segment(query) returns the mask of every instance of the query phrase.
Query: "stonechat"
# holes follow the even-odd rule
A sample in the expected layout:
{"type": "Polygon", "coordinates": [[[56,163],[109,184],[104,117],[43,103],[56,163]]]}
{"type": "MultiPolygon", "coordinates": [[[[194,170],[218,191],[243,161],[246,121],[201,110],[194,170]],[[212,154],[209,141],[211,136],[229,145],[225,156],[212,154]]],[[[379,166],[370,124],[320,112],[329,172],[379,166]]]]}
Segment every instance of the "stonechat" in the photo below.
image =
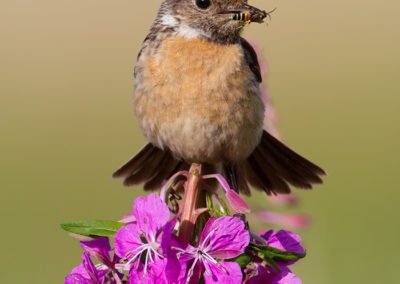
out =
{"type": "Polygon", "coordinates": [[[257,56],[250,44],[241,35],[242,28],[249,22],[262,22],[268,13],[251,6],[246,1],[232,0],[165,0],[161,5],[157,16],[139,53],[134,73],[134,108],[142,131],[149,143],[129,161],[114,173],[113,177],[124,177],[124,185],[131,186],[144,183],[144,190],[158,190],[171,173],[180,169],[188,169],[190,163],[201,163],[205,171],[221,173],[228,179],[234,189],[246,194],[250,193],[249,186],[269,193],[290,193],[290,185],[300,188],[309,189],[316,183],[322,183],[320,176],[325,174],[322,169],[294,152],[263,129],[264,107],[259,88],[261,77],[257,56]]]}

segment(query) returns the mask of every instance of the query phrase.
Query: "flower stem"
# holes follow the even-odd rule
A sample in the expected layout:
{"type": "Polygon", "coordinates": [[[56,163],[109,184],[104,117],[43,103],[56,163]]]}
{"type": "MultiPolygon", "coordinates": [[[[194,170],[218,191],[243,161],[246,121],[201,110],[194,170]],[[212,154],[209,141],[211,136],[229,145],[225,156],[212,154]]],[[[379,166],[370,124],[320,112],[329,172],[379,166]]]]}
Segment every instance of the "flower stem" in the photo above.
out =
{"type": "Polygon", "coordinates": [[[201,165],[193,163],[190,168],[185,188],[185,194],[183,204],[181,219],[181,224],[179,234],[179,236],[185,240],[189,243],[192,243],[193,239],[193,234],[197,217],[196,210],[197,202],[199,195],[200,190],[199,187],[199,183],[201,179],[201,165]]]}

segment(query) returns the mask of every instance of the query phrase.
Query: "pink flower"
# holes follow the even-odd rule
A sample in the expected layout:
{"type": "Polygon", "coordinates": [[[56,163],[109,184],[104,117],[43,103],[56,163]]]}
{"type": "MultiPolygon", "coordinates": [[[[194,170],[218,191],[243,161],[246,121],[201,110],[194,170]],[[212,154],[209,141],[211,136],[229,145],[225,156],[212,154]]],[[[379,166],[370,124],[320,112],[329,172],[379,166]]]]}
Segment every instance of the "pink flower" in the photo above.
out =
{"type": "Polygon", "coordinates": [[[169,223],[170,212],[165,202],[163,202],[159,196],[155,194],[150,194],[147,198],[141,197],[137,198],[135,202],[133,214],[136,219],[136,223],[131,223],[119,229],[115,236],[115,253],[124,260],[128,261],[125,265],[132,265],[130,271],[130,279],[141,279],[142,283],[153,283],[152,281],[157,279],[159,283],[167,283],[161,281],[167,281],[163,272],[165,266],[163,250],[166,246],[162,244],[169,241],[175,221],[169,223]],[[144,265],[141,261],[141,256],[144,256],[144,265]]]}
{"type": "Polygon", "coordinates": [[[225,192],[225,195],[230,204],[234,210],[238,213],[249,213],[250,209],[246,202],[240,195],[230,188],[229,184],[228,183],[222,175],[218,174],[210,174],[202,177],[204,179],[213,179],[211,178],[217,179],[217,180],[220,184],[225,192]]]}
{"type": "Polygon", "coordinates": [[[248,244],[250,239],[248,231],[245,230],[243,221],[236,217],[224,216],[217,219],[211,217],[205,226],[200,238],[198,247],[194,247],[182,240],[177,241],[177,247],[171,248],[179,252],[176,254],[181,265],[181,271],[186,272],[187,267],[189,267],[186,277],[186,282],[197,283],[203,273],[205,284],[214,283],[242,283],[242,274],[240,266],[234,262],[217,261],[216,259],[228,259],[236,257],[243,253],[248,244]]]}
{"type": "MultiPolygon", "coordinates": [[[[71,274],[67,275],[65,279],[65,284],[96,284],[103,283],[106,275],[108,271],[106,270],[99,270],[95,267],[90,258],[90,254],[88,252],[84,252],[82,256],[83,263],[77,267],[72,270],[71,274]]],[[[115,283],[114,281],[110,283],[115,283]]]]}
{"type": "MultiPolygon", "coordinates": [[[[284,230],[280,230],[277,234],[274,230],[270,230],[261,235],[262,238],[266,240],[268,245],[284,251],[289,251],[296,252],[301,254],[305,253],[305,252],[304,248],[300,245],[301,241],[301,238],[296,234],[290,231],[284,230]]],[[[290,262],[291,265],[294,262],[290,262]]],[[[288,263],[284,264],[288,265],[288,263]]]]}
{"type": "Polygon", "coordinates": [[[118,262],[118,257],[114,256],[114,258],[112,261],[110,255],[111,249],[108,237],[104,237],[96,240],[84,242],[80,242],[81,246],[85,251],[82,256],[83,264],[82,264],[74,269],[71,274],[66,277],[66,283],[70,284],[85,283],[103,283],[106,277],[112,283],[117,283],[111,280],[108,275],[109,271],[113,274],[114,278],[119,280],[122,275],[117,272],[114,265],[118,262]],[[101,264],[94,266],[91,260],[91,257],[95,257],[101,264]]]}
{"type": "Polygon", "coordinates": [[[133,283],[152,284],[154,283],[165,284],[167,283],[165,272],[165,268],[164,261],[160,259],[160,261],[148,263],[147,269],[140,261],[136,266],[135,269],[131,269],[129,275],[129,283],[133,283]]]}
{"type": "Polygon", "coordinates": [[[267,198],[272,204],[281,205],[286,205],[293,206],[298,205],[299,201],[299,199],[295,194],[291,193],[289,194],[283,194],[273,195],[267,196],[267,198]]]}
{"type": "MultiPolygon", "coordinates": [[[[277,262],[277,264],[281,270],[281,272],[276,271],[272,268],[262,266],[259,262],[254,269],[247,269],[246,272],[250,277],[245,282],[249,284],[302,284],[301,280],[294,274],[290,270],[287,266],[295,263],[297,261],[292,261],[288,262],[277,262]]],[[[301,239],[299,236],[289,231],[282,230],[277,233],[273,230],[269,230],[260,236],[267,241],[267,245],[271,246],[284,251],[290,251],[299,253],[303,254],[305,252],[304,248],[300,245],[301,239]]]]}
{"type": "Polygon", "coordinates": [[[258,264],[257,263],[255,271],[256,270],[258,274],[247,281],[246,280],[246,284],[300,284],[302,283],[300,279],[286,267],[282,267],[281,269],[281,273],[277,273],[266,268],[258,264]]]}
{"type": "Polygon", "coordinates": [[[306,227],[309,226],[312,221],[310,216],[298,214],[283,214],[271,211],[262,211],[257,213],[257,217],[261,220],[267,223],[274,224],[287,228],[296,230],[297,229],[301,229],[306,227]]]}
{"type": "Polygon", "coordinates": [[[110,270],[113,270],[116,262],[117,262],[117,259],[111,260],[110,254],[111,250],[108,237],[103,237],[96,240],[84,242],[84,241],[80,242],[81,246],[85,251],[90,253],[91,256],[96,258],[97,259],[106,267],[110,270]]]}

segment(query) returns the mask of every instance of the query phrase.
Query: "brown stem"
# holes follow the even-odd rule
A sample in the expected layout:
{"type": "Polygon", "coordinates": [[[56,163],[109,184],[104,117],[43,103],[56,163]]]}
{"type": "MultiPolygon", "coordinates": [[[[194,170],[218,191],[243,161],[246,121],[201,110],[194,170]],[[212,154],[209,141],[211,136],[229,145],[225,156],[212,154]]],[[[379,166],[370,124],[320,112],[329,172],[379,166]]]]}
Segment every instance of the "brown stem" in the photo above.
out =
{"type": "Polygon", "coordinates": [[[196,210],[197,202],[200,190],[199,187],[199,183],[201,179],[201,165],[193,163],[190,168],[185,189],[185,194],[183,204],[181,219],[181,224],[180,229],[179,236],[191,244],[193,239],[193,234],[197,217],[196,210]]]}

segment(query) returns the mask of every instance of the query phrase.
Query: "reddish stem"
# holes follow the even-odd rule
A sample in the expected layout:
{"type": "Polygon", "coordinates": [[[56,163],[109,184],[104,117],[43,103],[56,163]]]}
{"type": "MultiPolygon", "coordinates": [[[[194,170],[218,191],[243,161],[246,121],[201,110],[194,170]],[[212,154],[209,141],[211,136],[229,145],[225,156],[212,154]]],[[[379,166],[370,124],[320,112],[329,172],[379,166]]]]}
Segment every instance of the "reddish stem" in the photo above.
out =
{"type": "Polygon", "coordinates": [[[185,189],[185,194],[183,204],[181,219],[181,224],[180,229],[179,236],[188,242],[192,243],[195,224],[197,217],[196,210],[197,202],[200,190],[199,187],[199,183],[201,179],[201,165],[193,163],[190,168],[185,189]]]}

